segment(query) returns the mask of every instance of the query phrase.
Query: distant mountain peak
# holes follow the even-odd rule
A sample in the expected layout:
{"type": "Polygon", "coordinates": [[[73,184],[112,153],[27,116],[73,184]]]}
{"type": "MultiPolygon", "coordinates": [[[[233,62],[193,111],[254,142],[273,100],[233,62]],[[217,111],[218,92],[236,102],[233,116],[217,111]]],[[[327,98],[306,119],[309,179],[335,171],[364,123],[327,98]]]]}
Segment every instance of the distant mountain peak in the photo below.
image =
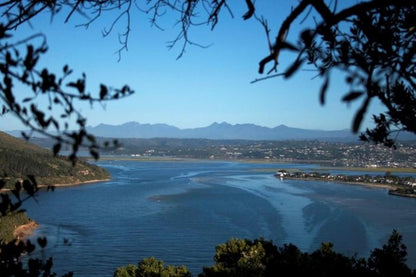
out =
{"type": "Polygon", "coordinates": [[[120,125],[112,125],[100,124],[95,127],[88,127],[87,130],[91,133],[97,136],[104,137],[131,138],[191,138],[214,139],[229,139],[252,140],[315,140],[350,141],[357,140],[356,136],[352,135],[349,130],[328,131],[316,130],[309,130],[297,128],[292,128],[282,124],[274,128],[266,127],[248,123],[240,124],[231,124],[224,121],[219,123],[215,122],[206,127],[180,129],[174,126],[163,124],[143,124],[131,121],[120,125]]]}
{"type": "Polygon", "coordinates": [[[219,123],[217,122],[215,122],[210,125],[211,126],[234,126],[224,121],[219,123]]]}
{"type": "Polygon", "coordinates": [[[281,124],[275,127],[276,128],[291,128],[287,126],[288,125],[281,124]]]}
{"type": "Polygon", "coordinates": [[[135,126],[140,125],[140,123],[135,121],[131,121],[121,124],[123,126],[131,126],[131,125],[135,126]]]}

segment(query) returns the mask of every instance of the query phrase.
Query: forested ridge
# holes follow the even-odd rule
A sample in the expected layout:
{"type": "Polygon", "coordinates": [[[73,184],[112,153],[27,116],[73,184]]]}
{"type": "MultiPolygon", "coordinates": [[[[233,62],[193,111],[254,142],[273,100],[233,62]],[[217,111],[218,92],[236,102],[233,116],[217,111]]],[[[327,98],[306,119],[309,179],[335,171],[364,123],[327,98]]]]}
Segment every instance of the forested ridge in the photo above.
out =
{"type": "Polygon", "coordinates": [[[20,139],[15,138],[0,131],[0,177],[10,182],[6,182],[6,188],[14,185],[14,180],[20,178],[24,179],[29,175],[34,176],[39,185],[70,184],[94,180],[108,179],[110,176],[108,172],[97,166],[90,164],[80,159],[74,167],[67,158],[60,156],[55,157],[51,151],[29,143],[20,139]]]}

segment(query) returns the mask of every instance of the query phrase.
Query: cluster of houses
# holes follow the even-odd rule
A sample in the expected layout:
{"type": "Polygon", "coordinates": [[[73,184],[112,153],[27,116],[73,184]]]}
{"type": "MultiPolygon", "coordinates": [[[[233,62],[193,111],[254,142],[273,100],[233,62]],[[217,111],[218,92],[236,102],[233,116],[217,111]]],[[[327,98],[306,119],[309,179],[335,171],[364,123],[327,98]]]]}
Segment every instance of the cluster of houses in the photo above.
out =
{"type": "Polygon", "coordinates": [[[377,175],[378,176],[364,175],[345,175],[343,174],[333,175],[329,173],[312,172],[294,171],[289,171],[282,169],[276,172],[275,176],[281,179],[287,178],[298,179],[308,179],[328,181],[343,182],[357,183],[376,184],[383,184],[395,186],[403,188],[411,191],[416,194],[416,179],[410,176],[403,177],[387,174],[383,176],[377,175]]]}

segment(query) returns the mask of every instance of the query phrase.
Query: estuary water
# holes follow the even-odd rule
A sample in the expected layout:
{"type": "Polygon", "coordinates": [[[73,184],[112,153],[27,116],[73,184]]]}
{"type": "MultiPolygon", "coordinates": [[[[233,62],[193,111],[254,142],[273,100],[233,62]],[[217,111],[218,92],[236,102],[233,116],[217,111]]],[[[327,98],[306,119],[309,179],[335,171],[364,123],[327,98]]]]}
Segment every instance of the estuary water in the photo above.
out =
{"type": "Polygon", "coordinates": [[[134,264],[145,257],[153,256],[173,265],[186,265],[196,277],[203,265],[212,265],[216,244],[227,242],[231,237],[252,239],[262,237],[278,244],[293,243],[304,251],[315,251],[323,241],[334,242],[334,249],[350,256],[355,255],[367,257],[372,249],[383,246],[393,229],[397,229],[403,236],[408,249],[408,264],[416,269],[416,199],[387,195],[387,190],[327,182],[292,180],[279,180],[273,176],[273,171],[261,170],[269,168],[318,168],[312,165],[274,164],[261,164],[209,161],[142,162],[134,161],[104,161],[97,163],[112,174],[112,181],[59,189],[54,192],[41,192],[35,201],[28,201],[25,206],[30,217],[42,225],[33,236],[47,236],[48,246],[34,254],[47,258],[52,255],[54,259],[54,270],[58,273],[74,271],[75,276],[111,276],[116,268],[123,265],[134,264]]]}

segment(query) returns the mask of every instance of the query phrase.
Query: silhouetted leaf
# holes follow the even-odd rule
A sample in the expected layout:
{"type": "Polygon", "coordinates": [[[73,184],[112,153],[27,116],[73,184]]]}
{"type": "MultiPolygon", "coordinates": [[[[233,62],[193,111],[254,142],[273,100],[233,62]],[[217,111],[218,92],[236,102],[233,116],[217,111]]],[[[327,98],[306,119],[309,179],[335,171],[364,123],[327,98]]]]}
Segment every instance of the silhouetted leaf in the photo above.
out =
{"type": "Polygon", "coordinates": [[[61,148],[61,143],[60,142],[56,143],[53,147],[53,151],[55,157],[59,152],[61,148]]]}
{"type": "Polygon", "coordinates": [[[35,188],[33,184],[28,180],[24,180],[23,183],[23,187],[25,191],[26,191],[28,195],[33,196],[34,196],[35,190],[35,188]]]}
{"type": "Polygon", "coordinates": [[[80,94],[83,94],[85,91],[85,81],[82,79],[78,79],[77,82],[71,82],[67,84],[68,87],[72,87],[77,89],[80,94]]]}
{"type": "Polygon", "coordinates": [[[8,107],[3,106],[2,108],[1,115],[3,115],[9,112],[10,111],[6,108],[8,107]]]}
{"type": "Polygon", "coordinates": [[[50,121],[54,126],[56,130],[59,130],[60,128],[58,121],[53,118],[50,118],[50,121]]]}
{"type": "Polygon", "coordinates": [[[11,205],[11,201],[8,195],[6,194],[0,194],[1,199],[0,204],[0,212],[2,216],[3,216],[7,215],[10,205],[11,205]]]}
{"type": "Polygon", "coordinates": [[[98,160],[99,158],[99,154],[96,150],[92,149],[90,151],[91,156],[93,156],[95,160],[98,160]]]}
{"type": "Polygon", "coordinates": [[[363,134],[360,134],[359,138],[361,141],[368,142],[369,141],[367,136],[366,135],[362,133],[363,134]]]}
{"type": "Polygon", "coordinates": [[[28,240],[27,239],[26,246],[26,250],[29,254],[35,250],[35,245],[30,242],[32,241],[28,240]]]}
{"type": "Polygon", "coordinates": [[[14,67],[18,65],[18,62],[14,59],[13,59],[11,54],[8,50],[6,53],[6,63],[8,66],[12,66],[14,67]]]}
{"type": "Polygon", "coordinates": [[[13,195],[20,201],[21,201],[20,194],[20,193],[22,189],[21,181],[20,183],[19,181],[15,183],[15,188],[16,189],[12,190],[13,195]]]}
{"type": "Polygon", "coordinates": [[[96,143],[96,139],[94,135],[88,134],[86,136],[89,141],[95,144],[96,143]]]}
{"type": "Polygon", "coordinates": [[[320,93],[320,101],[321,105],[324,105],[325,103],[325,97],[329,84],[329,77],[327,76],[326,75],[325,80],[321,88],[320,93]]]}
{"type": "Polygon", "coordinates": [[[47,244],[47,240],[46,237],[39,237],[37,240],[37,242],[41,248],[45,248],[47,244]]]}
{"type": "Polygon", "coordinates": [[[21,101],[25,103],[26,102],[32,101],[34,99],[32,98],[25,98],[21,101]]]}
{"type": "Polygon", "coordinates": [[[29,140],[30,137],[24,132],[21,132],[22,137],[26,140],[29,140]]]}
{"type": "Polygon", "coordinates": [[[347,102],[353,101],[354,100],[360,97],[365,93],[361,91],[352,91],[350,92],[342,98],[342,101],[347,102]]]}
{"type": "Polygon", "coordinates": [[[370,99],[368,96],[365,101],[363,103],[361,107],[357,112],[354,119],[352,129],[353,132],[356,133],[358,132],[363,119],[368,107],[370,100],[370,99]]]}
{"type": "Polygon", "coordinates": [[[27,48],[27,53],[24,61],[24,65],[28,71],[32,71],[36,64],[37,64],[39,57],[36,57],[34,53],[34,49],[33,45],[28,45],[27,48]]]}
{"type": "Polygon", "coordinates": [[[63,69],[63,73],[66,74],[70,73],[69,72],[69,66],[68,65],[64,65],[63,69]]]}
{"type": "Polygon", "coordinates": [[[313,31],[309,29],[305,30],[300,34],[300,36],[301,38],[306,47],[310,47],[312,45],[313,37],[313,31]]]}
{"type": "Polygon", "coordinates": [[[101,84],[100,87],[100,98],[101,100],[105,98],[106,97],[108,93],[108,89],[105,85],[101,84]]]}
{"type": "Polygon", "coordinates": [[[38,185],[36,179],[34,175],[29,175],[27,176],[32,183],[37,190],[38,185]]]}

